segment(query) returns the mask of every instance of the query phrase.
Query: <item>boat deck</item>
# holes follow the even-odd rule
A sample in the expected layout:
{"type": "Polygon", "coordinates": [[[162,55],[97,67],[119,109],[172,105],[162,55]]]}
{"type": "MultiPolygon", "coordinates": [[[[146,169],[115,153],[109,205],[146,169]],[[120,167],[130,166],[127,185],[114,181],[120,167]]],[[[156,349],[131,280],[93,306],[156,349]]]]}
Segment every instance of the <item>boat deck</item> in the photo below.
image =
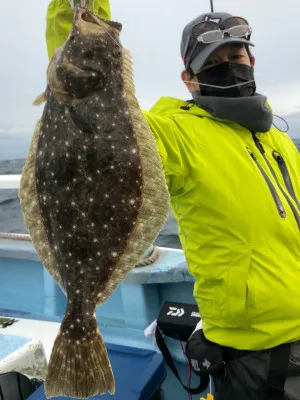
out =
{"type": "MultiPolygon", "coordinates": [[[[107,345],[118,345],[147,350],[157,351],[151,338],[145,338],[144,329],[156,319],[165,301],[175,301],[194,304],[193,291],[194,279],[189,275],[182,250],[159,248],[159,258],[154,264],[144,267],[133,269],[122,283],[105,304],[97,309],[96,313],[100,330],[107,345]]],[[[11,239],[0,239],[0,316],[16,318],[19,322],[0,330],[0,333],[25,337],[41,341],[44,347],[47,360],[49,360],[53,344],[66,308],[66,298],[60,289],[41,263],[31,242],[11,239]]],[[[164,400],[180,400],[188,398],[187,394],[169,370],[168,375],[162,386],[164,400]]],[[[179,341],[170,340],[169,347],[183,381],[187,382],[188,370],[179,341]]],[[[199,383],[199,378],[195,376],[192,381],[192,386],[196,387],[199,383]]],[[[200,395],[196,395],[191,398],[199,400],[200,395]]]]}

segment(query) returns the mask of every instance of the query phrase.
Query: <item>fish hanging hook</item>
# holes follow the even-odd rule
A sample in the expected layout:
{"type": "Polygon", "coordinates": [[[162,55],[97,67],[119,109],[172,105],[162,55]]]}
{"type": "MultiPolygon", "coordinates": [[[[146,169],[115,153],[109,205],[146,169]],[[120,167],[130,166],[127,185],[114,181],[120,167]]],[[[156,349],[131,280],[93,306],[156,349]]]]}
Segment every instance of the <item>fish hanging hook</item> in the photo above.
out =
{"type": "Polygon", "coordinates": [[[89,0],[80,0],[80,7],[83,8],[88,9],[89,5],[89,0]]]}
{"type": "Polygon", "coordinates": [[[214,12],[214,5],[213,0],[210,0],[211,12],[214,12]]]}
{"type": "MultiPolygon", "coordinates": [[[[89,4],[90,0],[69,0],[70,5],[73,10],[76,8],[87,9],[88,11],[89,7],[89,4]]],[[[95,7],[94,6],[95,0],[93,0],[93,11],[95,7]]]]}

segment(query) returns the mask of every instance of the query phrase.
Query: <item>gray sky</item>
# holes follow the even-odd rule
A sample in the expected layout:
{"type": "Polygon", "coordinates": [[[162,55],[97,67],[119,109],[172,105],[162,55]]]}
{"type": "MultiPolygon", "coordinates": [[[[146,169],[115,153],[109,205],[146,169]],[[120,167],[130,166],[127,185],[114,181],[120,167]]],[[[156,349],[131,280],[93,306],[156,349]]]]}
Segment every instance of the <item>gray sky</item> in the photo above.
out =
{"type": "MultiPolygon", "coordinates": [[[[133,56],[136,88],[141,107],[148,108],[161,96],[172,96],[187,99],[189,95],[179,76],[183,68],[179,50],[182,30],[187,23],[200,14],[209,10],[210,4],[209,0],[153,0],[149,1],[133,0],[111,0],[112,18],[123,23],[121,39],[124,46],[128,48],[133,56]]],[[[36,121],[42,113],[42,107],[33,107],[31,103],[37,95],[44,91],[46,70],[48,63],[45,42],[45,17],[49,0],[15,1],[4,1],[1,7],[0,35],[1,39],[0,78],[0,141],[6,141],[11,137],[13,141],[28,142],[36,121]]],[[[290,121],[291,127],[290,134],[294,137],[300,137],[300,79],[299,68],[300,56],[299,49],[300,27],[299,21],[300,3],[296,0],[214,0],[216,11],[225,11],[236,15],[246,17],[253,29],[252,41],[257,45],[253,51],[256,58],[256,79],[259,92],[267,95],[275,112],[281,115],[294,114],[290,121]]]]}

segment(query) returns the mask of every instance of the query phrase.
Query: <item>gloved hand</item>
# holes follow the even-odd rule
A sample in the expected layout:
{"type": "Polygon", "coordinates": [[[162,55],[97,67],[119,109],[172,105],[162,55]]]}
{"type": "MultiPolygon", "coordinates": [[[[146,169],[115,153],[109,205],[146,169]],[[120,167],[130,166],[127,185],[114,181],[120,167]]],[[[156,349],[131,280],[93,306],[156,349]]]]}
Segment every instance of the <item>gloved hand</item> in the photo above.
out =
{"type": "Polygon", "coordinates": [[[194,331],[191,337],[187,343],[186,350],[186,355],[191,364],[192,367],[196,374],[201,375],[214,375],[215,372],[219,371],[224,368],[223,355],[222,347],[215,343],[208,341],[205,337],[202,329],[194,331]]]}

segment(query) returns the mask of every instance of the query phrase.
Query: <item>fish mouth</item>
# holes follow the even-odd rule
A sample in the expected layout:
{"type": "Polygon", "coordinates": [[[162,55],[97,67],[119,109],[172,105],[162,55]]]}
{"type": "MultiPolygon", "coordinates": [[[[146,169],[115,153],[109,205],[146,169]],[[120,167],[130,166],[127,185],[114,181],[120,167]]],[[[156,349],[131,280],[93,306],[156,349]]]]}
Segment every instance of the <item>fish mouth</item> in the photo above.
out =
{"type": "Polygon", "coordinates": [[[86,10],[83,10],[86,12],[83,12],[81,18],[85,21],[91,23],[95,23],[95,20],[91,14],[86,10]]]}
{"type": "Polygon", "coordinates": [[[73,30],[74,30],[81,34],[85,36],[90,35],[100,35],[104,33],[106,29],[105,24],[95,15],[87,9],[79,7],[76,7],[75,12],[73,30]]]}
{"type": "Polygon", "coordinates": [[[89,10],[85,8],[79,7],[77,7],[75,13],[75,21],[76,21],[75,25],[80,26],[82,21],[86,23],[96,25],[101,28],[105,30],[110,29],[108,28],[115,30],[119,33],[121,32],[122,28],[122,24],[118,22],[107,20],[104,19],[98,16],[89,10]]]}
{"type": "Polygon", "coordinates": [[[85,21],[85,22],[94,23],[94,24],[97,23],[97,19],[93,15],[88,9],[78,6],[76,9],[75,14],[75,18],[77,22],[81,20],[81,19],[85,21]]]}

